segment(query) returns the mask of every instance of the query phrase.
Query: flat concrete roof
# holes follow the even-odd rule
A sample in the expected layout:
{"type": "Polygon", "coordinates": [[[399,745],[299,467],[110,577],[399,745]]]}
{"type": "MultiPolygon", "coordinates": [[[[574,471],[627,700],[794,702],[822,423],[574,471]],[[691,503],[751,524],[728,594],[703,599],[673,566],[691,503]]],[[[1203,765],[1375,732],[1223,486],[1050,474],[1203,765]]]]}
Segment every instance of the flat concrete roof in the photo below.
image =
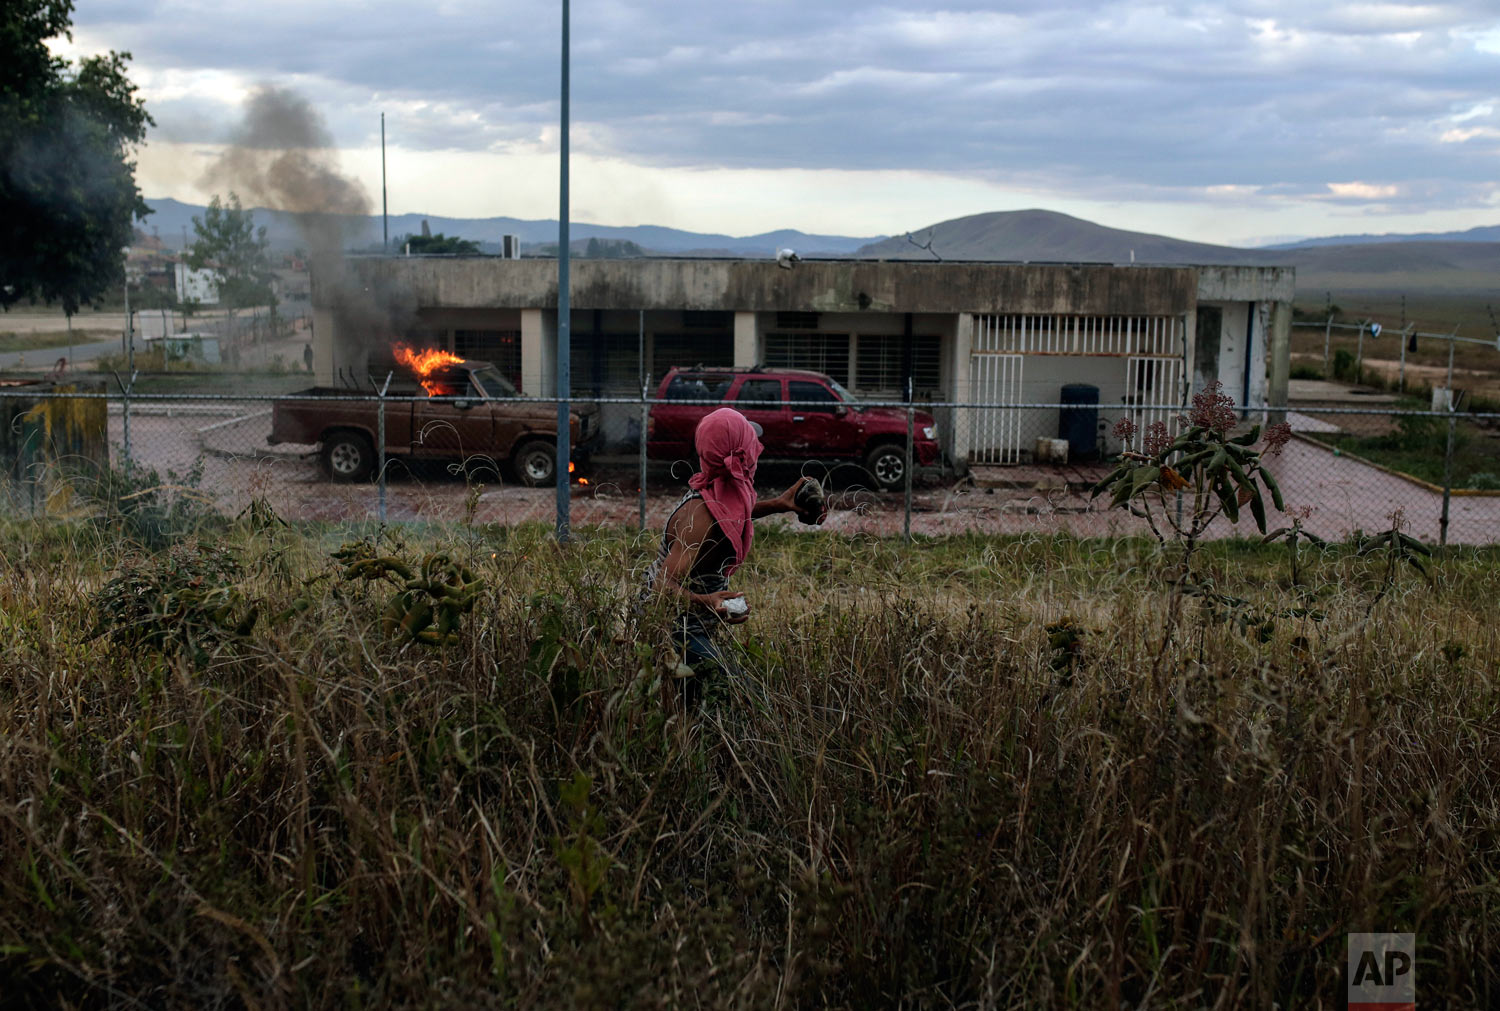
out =
{"type": "MultiPolygon", "coordinates": [[[[1292,268],[803,259],[787,270],[773,260],[685,259],[571,260],[571,306],[579,310],[815,311],[819,312],[1020,313],[1177,315],[1191,310],[1199,301],[1290,301],[1295,278],[1292,268]]],[[[557,308],[557,260],[545,259],[510,260],[496,257],[391,257],[356,257],[329,265],[313,264],[311,297],[315,306],[333,306],[343,293],[381,292],[381,298],[426,308],[557,308]]]]}

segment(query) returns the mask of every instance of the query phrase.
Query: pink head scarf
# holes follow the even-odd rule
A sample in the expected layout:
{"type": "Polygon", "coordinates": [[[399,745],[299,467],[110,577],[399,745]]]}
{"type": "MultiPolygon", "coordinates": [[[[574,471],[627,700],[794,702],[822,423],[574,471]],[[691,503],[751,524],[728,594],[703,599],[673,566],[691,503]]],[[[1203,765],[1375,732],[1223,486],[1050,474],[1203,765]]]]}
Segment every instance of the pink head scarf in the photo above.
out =
{"type": "Polygon", "coordinates": [[[700,492],[705,503],[735,552],[735,560],[728,568],[726,574],[734,571],[747,557],[753,538],[752,514],[756,499],[753,480],[762,447],[750,422],[739,411],[721,407],[700,420],[695,432],[695,443],[701,469],[689,479],[690,487],[700,492]]]}

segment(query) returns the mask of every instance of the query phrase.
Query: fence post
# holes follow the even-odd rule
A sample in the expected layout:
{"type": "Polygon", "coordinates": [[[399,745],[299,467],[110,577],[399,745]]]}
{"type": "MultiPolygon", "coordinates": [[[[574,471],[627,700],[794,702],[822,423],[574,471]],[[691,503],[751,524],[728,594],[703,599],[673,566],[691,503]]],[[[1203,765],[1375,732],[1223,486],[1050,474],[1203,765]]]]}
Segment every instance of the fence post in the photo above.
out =
{"type": "Polygon", "coordinates": [[[638,502],[640,528],[643,532],[646,528],[647,494],[647,430],[649,423],[649,406],[647,402],[649,387],[646,371],[644,336],[644,308],[638,311],[638,375],[641,391],[641,413],[639,433],[639,485],[638,502]]]}
{"type": "Polygon", "coordinates": [[[1332,379],[1331,373],[1330,356],[1331,330],[1333,319],[1332,313],[1330,311],[1325,324],[1324,373],[1324,379],[1332,379]]]}
{"type": "Polygon", "coordinates": [[[122,391],[122,448],[124,460],[124,466],[127,471],[133,466],[130,419],[130,396],[138,373],[132,370],[128,384],[121,380],[118,373],[114,373],[116,380],[122,391]]]}
{"type": "Polygon", "coordinates": [[[1356,383],[1362,383],[1362,355],[1364,335],[1367,321],[1361,323],[1359,328],[1356,358],[1356,373],[1355,377],[1356,383]]]}
{"type": "Polygon", "coordinates": [[[904,472],[905,482],[904,505],[904,541],[909,544],[911,540],[912,499],[914,454],[913,450],[914,438],[914,409],[908,397],[907,410],[907,435],[905,453],[905,467],[904,472]]]}
{"type": "Polygon", "coordinates": [[[645,532],[647,519],[647,429],[649,422],[649,405],[647,401],[647,387],[643,384],[641,396],[641,410],[638,440],[639,444],[639,483],[638,504],[640,529],[645,532]]]}
{"type": "Polygon", "coordinates": [[[1408,326],[1403,325],[1401,334],[1400,357],[1398,384],[1398,392],[1404,393],[1404,385],[1407,347],[1410,339],[1407,333],[1408,326]]]}
{"type": "Polygon", "coordinates": [[[378,470],[377,480],[378,492],[377,507],[379,532],[383,535],[387,517],[386,494],[386,420],[385,411],[386,395],[394,372],[389,372],[378,393],[377,438],[378,446],[377,450],[378,470]]]}
{"type": "Polygon", "coordinates": [[[1440,522],[1440,534],[1439,543],[1440,547],[1447,547],[1450,518],[1450,506],[1456,422],[1455,409],[1451,387],[1448,391],[1448,425],[1445,456],[1442,508],[1440,522]]]}

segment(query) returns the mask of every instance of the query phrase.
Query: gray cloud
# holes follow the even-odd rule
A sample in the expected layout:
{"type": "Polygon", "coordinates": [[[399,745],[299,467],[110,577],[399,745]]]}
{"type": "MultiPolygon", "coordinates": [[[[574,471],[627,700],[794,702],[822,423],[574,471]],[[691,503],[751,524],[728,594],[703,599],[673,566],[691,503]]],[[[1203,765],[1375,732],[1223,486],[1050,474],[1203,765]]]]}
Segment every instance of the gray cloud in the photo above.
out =
{"type": "MultiPolygon", "coordinates": [[[[1500,53],[1475,48],[1480,32],[1500,42],[1500,19],[1491,2],[1306,4],[1275,0],[1143,3],[1018,2],[1004,8],[955,0],[925,4],[746,0],[734,5],[602,0],[574,4],[574,115],[578,148],[658,165],[941,170],[1093,197],[1165,196],[1224,184],[1260,187],[1263,193],[1328,193],[1327,183],[1357,181],[1394,190],[1380,205],[1411,210],[1445,200],[1477,202],[1500,188],[1500,53]]],[[[337,144],[369,144],[385,107],[393,140],[417,149],[495,150],[539,143],[556,119],[558,5],[553,2],[446,3],[435,7],[381,0],[357,8],[273,3],[252,6],[105,0],[78,11],[78,28],[153,69],[213,68],[296,85],[326,117],[337,144]]],[[[201,98],[181,97],[152,104],[161,135],[192,141],[225,140],[224,122],[201,98]]]]}

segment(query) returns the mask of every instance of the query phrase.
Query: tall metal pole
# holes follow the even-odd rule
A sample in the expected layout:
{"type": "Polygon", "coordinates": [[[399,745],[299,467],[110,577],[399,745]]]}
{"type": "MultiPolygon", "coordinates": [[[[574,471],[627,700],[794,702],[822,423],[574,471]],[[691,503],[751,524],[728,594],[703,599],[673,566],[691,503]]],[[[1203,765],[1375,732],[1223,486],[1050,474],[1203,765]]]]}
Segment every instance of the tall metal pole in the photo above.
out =
{"type": "Polygon", "coordinates": [[[570,457],[570,349],[569,140],[570,29],[569,0],[563,0],[561,37],[559,246],[558,251],[558,307],[556,349],[557,394],[558,400],[556,454],[556,539],[562,543],[568,542],[570,535],[570,476],[568,472],[570,457]]]}
{"type": "Polygon", "coordinates": [[[1448,539],[1454,444],[1456,431],[1456,423],[1454,393],[1452,385],[1453,375],[1455,340],[1457,327],[1449,337],[1449,350],[1446,385],[1446,396],[1448,415],[1448,422],[1445,457],[1442,506],[1441,507],[1439,546],[1446,547],[1448,539]]]}
{"type": "Polygon", "coordinates": [[[906,543],[911,543],[911,522],[914,454],[913,450],[914,436],[914,408],[910,398],[911,385],[908,377],[908,392],[906,408],[907,422],[907,437],[905,449],[904,518],[903,536],[906,543]]]}
{"type": "Polygon", "coordinates": [[[378,399],[378,416],[377,420],[378,438],[378,472],[377,476],[378,492],[377,508],[379,531],[383,535],[387,517],[386,494],[387,490],[386,453],[386,396],[394,373],[389,371],[386,379],[377,392],[378,399]]]}
{"type": "Polygon", "coordinates": [[[127,372],[130,377],[129,385],[123,387],[122,424],[123,452],[125,465],[128,470],[132,466],[133,460],[131,437],[130,396],[136,376],[133,352],[133,321],[130,310],[129,299],[128,257],[127,250],[127,259],[124,292],[126,327],[125,335],[127,359],[127,372]]]}
{"type": "Polygon", "coordinates": [[[383,238],[382,253],[388,253],[388,210],[385,142],[385,119],[383,111],[381,117],[381,152],[382,174],[382,218],[383,238]]]}
{"type": "Polygon", "coordinates": [[[134,373],[133,346],[133,317],[130,309],[128,271],[124,288],[124,303],[126,322],[126,336],[127,370],[134,373]]]}
{"type": "Polygon", "coordinates": [[[1447,436],[1446,440],[1442,502],[1441,506],[1439,543],[1440,547],[1446,547],[1449,533],[1454,444],[1456,431],[1456,419],[1452,397],[1451,386],[1449,392],[1447,436]]]}
{"type": "Polygon", "coordinates": [[[638,369],[641,394],[641,408],[638,455],[639,475],[639,491],[638,496],[639,524],[642,531],[646,529],[647,495],[647,445],[649,421],[648,390],[646,379],[644,353],[644,309],[638,314],[638,369]]]}

